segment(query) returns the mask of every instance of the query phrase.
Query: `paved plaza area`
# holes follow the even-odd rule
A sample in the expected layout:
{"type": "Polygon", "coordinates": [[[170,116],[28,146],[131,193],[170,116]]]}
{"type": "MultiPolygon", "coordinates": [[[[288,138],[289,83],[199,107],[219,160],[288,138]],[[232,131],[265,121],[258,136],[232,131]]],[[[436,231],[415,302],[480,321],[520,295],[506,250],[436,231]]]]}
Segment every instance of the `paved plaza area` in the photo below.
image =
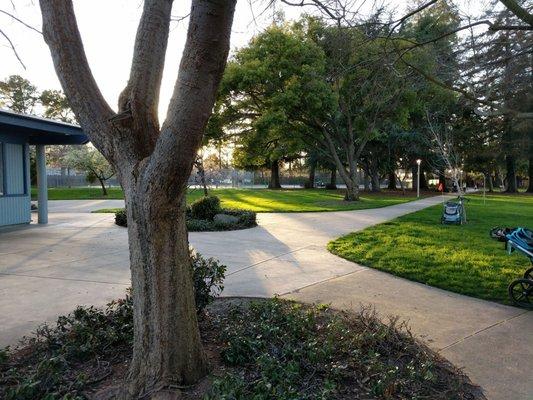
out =
{"type": "MultiPolygon", "coordinates": [[[[311,213],[258,214],[259,227],[242,231],[190,233],[190,242],[202,255],[220,259],[228,268],[223,296],[270,296],[277,295],[302,301],[330,303],[336,308],[357,309],[362,305],[372,305],[383,315],[397,315],[408,320],[414,334],[466,372],[474,382],[482,386],[490,400],[531,400],[533,396],[533,335],[533,312],[467,297],[409,281],[350,262],[330,254],[326,249],[327,242],[343,234],[359,230],[439,203],[441,198],[435,197],[379,209],[339,212],[311,213]]],[[[68,313],[77,305],[102,305],[122,295],[130,283],[128,263],[127,230],[113,224],[113,214],[97,214],[89,212],[100,208],[121,207],[124,203],[119,200],[50,201],[50,223],[45,226],[31,225],[0,230],[0,346],[15,344],[22,335],[28,334],[44,321],[54,321],[58,315],[68,313]]]]}

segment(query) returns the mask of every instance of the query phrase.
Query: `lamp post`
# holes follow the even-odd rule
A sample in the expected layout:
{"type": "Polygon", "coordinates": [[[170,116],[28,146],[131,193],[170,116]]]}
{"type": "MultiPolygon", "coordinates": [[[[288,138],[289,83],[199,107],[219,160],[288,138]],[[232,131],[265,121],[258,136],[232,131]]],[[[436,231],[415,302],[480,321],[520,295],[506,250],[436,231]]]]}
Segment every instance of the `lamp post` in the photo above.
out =
{"type": "Polygon", "coordinates": [[[417,165],[417,198],[421,197],[420,196],[420,171],[421,159],[417,159],[416,161],[417,165]]]}

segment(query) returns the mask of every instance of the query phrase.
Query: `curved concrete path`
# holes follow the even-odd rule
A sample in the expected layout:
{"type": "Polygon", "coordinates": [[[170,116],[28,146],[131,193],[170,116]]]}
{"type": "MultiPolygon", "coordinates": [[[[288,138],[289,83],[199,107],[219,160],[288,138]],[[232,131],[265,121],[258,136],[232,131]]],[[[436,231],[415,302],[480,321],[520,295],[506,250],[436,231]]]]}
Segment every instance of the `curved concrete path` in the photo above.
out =
{"type": "MultiPolygon", "coordinates": [[[[259,227],[240,231],[190,234],[190,243],[204,255],[218,258],[228,266],[224,295],[247,296],[268,296],[277,295],[309,302],[327,302],[338,308],[356,309],[362,304],[372,304],[383,315],[396,315],[409,320],[413,332],[455,364],[464,368],[472,380],[484,388],[489,399],[504,399],[529,400],[533,398],[533,336],[533,312],[466,297],[405,280],[352,263],[332,255],[325,248],[326,243],[336,237],[439,203],[441,199],[437,197],[378,209],[322,213],[259,214],[259,227]]],[[[121,200],[50,201],[50,224],[46,226],[30,226],[0,231],[0,345],[14,344],[21,335],[28,333],[43,321],[52,321],[59,315],[69,312],[78,304],[102,304],[123,294],[129,283],[128,256],[126,230],[113,225],[113,216],[108,214],[88,214],[93,209],[123,206],[121,200]]]]}

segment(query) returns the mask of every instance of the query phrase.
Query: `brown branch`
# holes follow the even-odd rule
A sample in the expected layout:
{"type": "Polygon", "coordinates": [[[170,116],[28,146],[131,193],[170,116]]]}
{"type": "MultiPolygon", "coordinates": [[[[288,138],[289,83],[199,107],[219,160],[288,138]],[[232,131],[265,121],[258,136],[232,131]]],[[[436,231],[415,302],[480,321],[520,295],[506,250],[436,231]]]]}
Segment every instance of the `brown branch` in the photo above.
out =
{"type": "Polygon", "coordinates": [[[2,13],[8,16],[12,19],[18,22],[28,28],[42,35],[42,32],[30,25],[20,19],[14,15],[4,10],[1,10],[0,8],[0,13],[2,13]]]}
{"type": "Polygon", "coordinates": [[[509,9],[512,13],[524,22],[525,22],[531,26],[533,26],[533,15],[529,13],[526,9],[521,7],[515,0],[500,0],[501,3],[505,5],[505,7],[509,9]]]}
{"type": "Polygon", "coordinates": [[[13,43],[9,37],[4,31],[0,29],[0,35],[4,36],[10,46],[12,51],[19,62],[24,69],[26,70],[26,67],[18,53],[13,43]]]}

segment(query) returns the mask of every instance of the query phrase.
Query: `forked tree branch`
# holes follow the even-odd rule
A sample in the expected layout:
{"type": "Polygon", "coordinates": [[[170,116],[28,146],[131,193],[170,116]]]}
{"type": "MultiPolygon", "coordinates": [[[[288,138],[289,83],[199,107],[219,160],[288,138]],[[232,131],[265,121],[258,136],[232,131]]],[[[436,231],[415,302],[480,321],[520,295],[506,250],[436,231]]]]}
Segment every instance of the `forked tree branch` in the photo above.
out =
{"type": "Polygon", "coordinates": [[[56,72],[71,106],[78,120],[92,141],[108,160],[114,159],[112,140],[107,133],[109,126],[108,120],[114,113],[103,97],[93,76],[87,60],[73,7],[72,0],[39,0],[43,19],[43,32],[44,38],[50,49],[56,72]]]}
{"type": "Polygon", "coordinates": [[[141,146],[149,147],[148,151],[151,151],[159,132],[158,111],[158,106],[161,83],[168,40],[173,0],[146,0],[143,11],[138,27],[135,42],[129,81],[119,100],[119,111],[123,113],[130,113],[134,126],[134,130],[140,135],[148,135],[140,140],[141,146]]]}
{"type": "Polygon", "coordinates": [[[193,0],[187,38],[179,69],[178,78],[174,88],[174,92],[169,104],[166,120],[163,124],[153,153],[144,174],[154,179],[146,179],[150,190],[162,190],[165,196],[174,197],[183,191],[192,168],[194,157],[200,145],[204,130],[214,105],[216,94],[226,63],[229,48],[231,29],[236,0],[193,0]]]}

